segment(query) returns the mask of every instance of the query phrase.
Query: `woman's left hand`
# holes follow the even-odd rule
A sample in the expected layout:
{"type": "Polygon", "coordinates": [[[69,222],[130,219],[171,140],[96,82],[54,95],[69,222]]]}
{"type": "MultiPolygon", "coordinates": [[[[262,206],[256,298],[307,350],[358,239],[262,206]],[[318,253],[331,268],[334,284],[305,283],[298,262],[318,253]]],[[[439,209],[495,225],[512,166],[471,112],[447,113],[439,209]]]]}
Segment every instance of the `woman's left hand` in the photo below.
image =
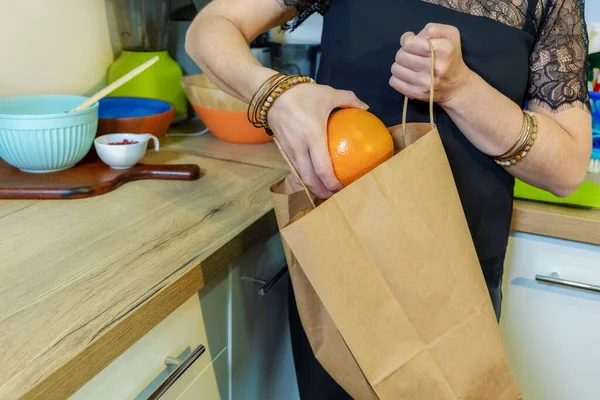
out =
{"type": "Polygon", "coordinates": [[[465,87],[471,76],[472,72],[465,63],[462,56],[460,33],[456,27],[434,23],[430,23],[417,35],[411,32],[405,33],[401,38],[401,48],[397,53],[391,72],[390,85],[395,89],[409,98],[428,102],[430,93],[431,57],[431,51],[427,40],[431,40],[436,57],[435,66],[435,94],[434,101],[442,105],[452,99],[465,87]]]}

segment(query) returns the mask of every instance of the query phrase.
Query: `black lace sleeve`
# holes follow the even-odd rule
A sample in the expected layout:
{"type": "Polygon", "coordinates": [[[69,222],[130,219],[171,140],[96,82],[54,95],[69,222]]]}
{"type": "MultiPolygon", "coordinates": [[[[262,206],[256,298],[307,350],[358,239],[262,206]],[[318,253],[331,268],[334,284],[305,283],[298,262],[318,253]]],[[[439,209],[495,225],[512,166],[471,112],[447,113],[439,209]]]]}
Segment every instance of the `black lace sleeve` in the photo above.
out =
{"type": "Polygon", "coordinates": [[[299,15],[293,20],[287,24],[283,25],[283,29],[292,30],[292,31],[300,25],[309,17],[314,13],[318,13],[322,15],[326,12],[329,6],[330,2],[329,0],[276,0],[285,7],[295,7],[299,15]]]}
{"type": "Polygon", "coordinates": [[[587,84],[587,69],[588,39],[584,13],[584,0],[548,0],[548,7],[543,14],[539,27],[538,34],[530,60],[530,74],[529,103],[557,112],[574,107],[578,107],[586,110],[590,108],[587,84]]]}

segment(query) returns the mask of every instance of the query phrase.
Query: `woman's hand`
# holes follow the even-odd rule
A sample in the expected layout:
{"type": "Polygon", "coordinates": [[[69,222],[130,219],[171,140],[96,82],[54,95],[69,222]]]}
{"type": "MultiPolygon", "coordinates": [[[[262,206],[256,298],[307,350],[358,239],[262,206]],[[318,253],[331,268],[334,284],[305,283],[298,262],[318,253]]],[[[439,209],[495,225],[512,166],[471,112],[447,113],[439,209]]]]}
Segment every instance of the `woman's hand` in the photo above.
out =
{"type": "Polygon", "coordinates": [[[327,137],[327,123],[329,116],[334,109],[350,107],[368,109],[367,105],[359,100],[353,92],[336,90],[328,86],[313,84],[301,84],[290,89],[281,95],[274,104],[268,114],[268,122],[283,149],[294,165],[303,181],[316,196],[322,199],[328,198],[343,188],[334,173],[328,148],[327,137]]]}
{"type": "Polygon", "coordinates": [[[452,99],[465,87],[473,72],[465,64],[462,55],[460,34],[457,28],[447,25],[430,23],[417,35],[411,32],[405,33],[401,38],[401,48],[397,53],[391,72],[390,85],[395,89],[409,98],[424,101],[429,101],[431,78],[431,51],[427,40],[431,40],[436,57],[435,66],[435,94],[434,101],[442,105],[452,99]]]}

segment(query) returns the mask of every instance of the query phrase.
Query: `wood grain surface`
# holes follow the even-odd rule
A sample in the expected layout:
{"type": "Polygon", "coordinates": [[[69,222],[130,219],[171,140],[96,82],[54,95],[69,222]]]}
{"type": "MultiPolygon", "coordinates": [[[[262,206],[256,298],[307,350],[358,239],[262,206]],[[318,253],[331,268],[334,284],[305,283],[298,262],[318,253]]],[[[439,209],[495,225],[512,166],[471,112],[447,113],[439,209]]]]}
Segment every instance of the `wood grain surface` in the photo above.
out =
{"type": "Polygon", "coordinates": [[[600,210],[596,209],[585,209],[553,205],[538,203],[530,201],[516,201],[513,216],[513,229],[517,231],[553,237],[568,240],[600,245],[600,210]]]}
{"type": "Polygon", "coordinates": [[[10,200],[0,202],[0,353],[0,399],[62,399],[71,394],[200,288],[203,283],[260,238],[259,233],[271,232],[277,226],[273,218],[268,218],[255,229],[247,230],[271,211],[269,185],[286,175],[286,170],[275,169],[184,154],[180,154],[168,162],[203,165],[204,177],[196,181],[133,182],[103,196],[73,201],[24,201],[10,200]]]}
{"type": "MultiPolygon", "coordinates": [[[[167,139],[163,155],[149,153],[144,162],[197,164],[202,166],[203,177],[196,181],[142,181],[130,183],[111,193],[87,199],[63,201],[0,200],[0,358],[0,399],[64,399],[74,392],[187,299],[234,259],[276,227],[268,189],[269,185],[287,175],[286,166],[273,144],[241,146],[221,142],[210,136],[167,139]]],[[[600,244],[600,214],[596,211],[580,210],[516,201],[513,229],[526,232],[600,244]]]]}
{"type": "MultiPolygon", "coordinates": [[[[112,169],[98,158],[94,151],[91,151],[89,156],[74,167],[66,170],[45,174],[25,173],[11,166],[0,159],[0,199],[77,199],[91,197],[104,194],[116,189],[126,183],[138,180],[154,179],[159,180],[194,180],[200,178],[200,169],[198,165],[192,164],[177,165],[155,164],[140,164],[125,170],[112,169]]],[[[157,153],[153,158],[166,159],[171,158],[168,152],[157,153]]]]}

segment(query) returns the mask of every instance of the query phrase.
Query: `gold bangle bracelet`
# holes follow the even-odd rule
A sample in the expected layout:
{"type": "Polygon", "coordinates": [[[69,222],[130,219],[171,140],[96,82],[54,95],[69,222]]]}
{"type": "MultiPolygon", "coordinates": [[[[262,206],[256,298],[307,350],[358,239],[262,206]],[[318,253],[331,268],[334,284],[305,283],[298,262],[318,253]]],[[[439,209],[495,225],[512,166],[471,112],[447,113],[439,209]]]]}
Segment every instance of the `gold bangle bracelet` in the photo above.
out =
{"type": "Polygon", "coordinates": [[[537,118],[533,112],[527,111],[523,113],[528,120],[528,124],[527,133],[524,140],[522,145],[519,147],[518,151],[513,154],[510,158],[502,159],[495,159],[496,163],[504,167],[509,167],[514,165],[520,162],[528,155],[532,148],[538,135],[538,122],[537,118]]]}
{"type": "Polygon", "coordinates": [[[524,111],[522,114],[522,126],[518,137],[513,146],[508,150],[504,153],[498,156],[494,157],[495,159],[500,160],[510,155],[517,149],[523,138],[527,132],[527,128],[528,120],[527,116],[524,111]]]}

